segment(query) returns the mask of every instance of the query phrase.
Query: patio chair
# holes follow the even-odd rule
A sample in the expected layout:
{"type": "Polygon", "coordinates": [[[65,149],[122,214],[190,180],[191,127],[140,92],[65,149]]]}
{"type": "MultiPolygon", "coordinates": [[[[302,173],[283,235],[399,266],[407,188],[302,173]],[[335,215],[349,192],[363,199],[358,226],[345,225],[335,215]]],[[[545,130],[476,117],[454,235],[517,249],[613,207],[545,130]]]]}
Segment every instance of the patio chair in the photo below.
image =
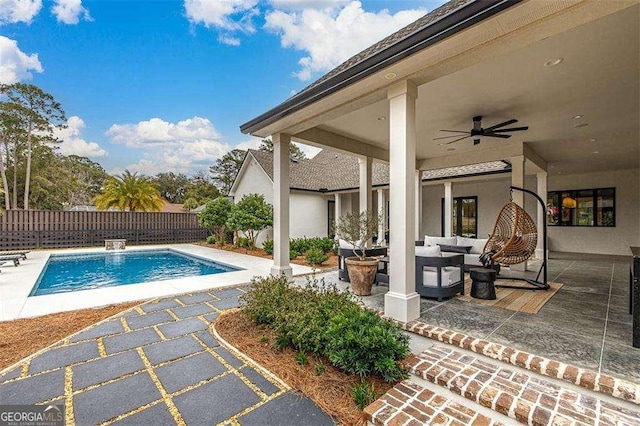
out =
{"type": "Polygon", "coordinates": [[[26,255],[31,252],[29,251],[0,251],[0,256],[7,256],[16,255],[20,255],[22,260],[26,260],[27,258],[27,256],[26,255]]]}
{"type": "Polygon", "coordinates": [[[464,295],[464,254],[442,253],[439,246],[433,247],[416,247],[415,267],[416,279],[416,291],[421,297],[436,298],[439,302],[444,298],[450,298],[459,293],[464,295]]]}
{"type": "Polygon", "coordinates": [[[16,267],[20,265],[20,260],[22,257],[22,256],[18,254],[16,255],[4,255],[0,256],[0,261],[12,261],[16,267]]]}

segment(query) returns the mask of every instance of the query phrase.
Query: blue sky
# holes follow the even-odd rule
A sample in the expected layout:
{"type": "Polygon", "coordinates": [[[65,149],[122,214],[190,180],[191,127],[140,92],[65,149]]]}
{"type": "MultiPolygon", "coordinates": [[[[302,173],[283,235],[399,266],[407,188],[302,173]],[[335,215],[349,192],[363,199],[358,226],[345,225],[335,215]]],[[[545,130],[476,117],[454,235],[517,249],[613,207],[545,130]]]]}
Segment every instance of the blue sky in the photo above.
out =
{"type": "Polygon", "coordinates": [[[103,165],[108,172],[119,173],[126,168],[152,175],[162,171],[192,173],[206,169],[219,157],[232,148],[256,147],[260,141],[239,132],[239,125],[283,101],[349,57],[443,3],[443,0],[383,1],[324,0],[195,0],[173,1],[0,0],[0,82],[9,83],[20,81],[34,84],[53,95],[63,106],[69,119],[67,129],[59,132],[61,152],[88,156],[103,165]]]}

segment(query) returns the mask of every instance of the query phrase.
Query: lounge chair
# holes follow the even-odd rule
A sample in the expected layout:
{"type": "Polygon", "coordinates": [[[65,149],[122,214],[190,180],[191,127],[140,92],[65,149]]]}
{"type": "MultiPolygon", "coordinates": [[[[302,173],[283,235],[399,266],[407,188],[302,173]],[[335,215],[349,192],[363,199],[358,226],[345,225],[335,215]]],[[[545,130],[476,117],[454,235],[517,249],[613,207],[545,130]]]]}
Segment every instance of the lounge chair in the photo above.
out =
{"type": "Polygon", "coordinates": [[[20,255],[22,260],[26,260],[27,258],[27,254],[31,252],[29,251],[9,251],[3,252],[5,251],[0,251],[0,257],[4,256],[19,255],[20,255]]]}
{"type": "Polygon", "coordinates": [[[16,255],[1,255],[0,257],[0,261],[13,261],[15,267],[20,265],[20,259],[22,259],[22,256],[18,254],[14,254],[16,255]]]}

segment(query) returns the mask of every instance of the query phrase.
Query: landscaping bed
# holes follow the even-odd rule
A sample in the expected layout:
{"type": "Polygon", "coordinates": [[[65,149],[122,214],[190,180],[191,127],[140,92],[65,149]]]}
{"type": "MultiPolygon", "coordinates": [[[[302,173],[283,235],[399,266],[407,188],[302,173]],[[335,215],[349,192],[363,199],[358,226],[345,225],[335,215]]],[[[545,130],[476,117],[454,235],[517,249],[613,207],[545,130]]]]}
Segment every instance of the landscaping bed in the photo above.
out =
{"type": "Polygon", "coordinates": [[[249,292],[241,297],[247,303],[242,309],[222,314],[213,325],[217,331],[226,341],[314,401],[321,408],[342,424],[366,424],[362,409],[387,391],[406,376],[406,363],[409,359],[408,340],[394,325],[360,306],[350,293],[313,281],[303,288],[290,286],[286,279],[272,277],[255,280],[249,292]]]}
{"type": "Polygon", "coordinates": [[[10,366],[24,358],[58,341],[89,326],[126,310],[139,304],[141,302],[131,302],[116,305],[50,314],[44,316],[0,322],[0,370],[10,366]]]}

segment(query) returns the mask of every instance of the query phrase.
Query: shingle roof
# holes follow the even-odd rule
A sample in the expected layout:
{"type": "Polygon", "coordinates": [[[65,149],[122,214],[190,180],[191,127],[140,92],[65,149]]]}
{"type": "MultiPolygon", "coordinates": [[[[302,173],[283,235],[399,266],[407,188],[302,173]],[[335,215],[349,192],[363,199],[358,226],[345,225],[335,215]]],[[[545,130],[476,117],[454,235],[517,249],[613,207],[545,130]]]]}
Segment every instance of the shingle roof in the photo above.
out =
{"type": "MultiPolygon", "coordinates": [[[[359,188],[359,167],[358,158],[329,150],[322,150],[314,158],[290,162],[290,187],[294,189],[327,192],[359,188]]],[[[423,172],[422,180],[435,180],[439,179],[505,172],[510,170],[510,165],[501,161],[491,162],[433,170],[423,172]]],[[[389,168],[387,164],[374,162],[372,169],[372,186],[384,186],[389,184],[389,168]]],[[[250,154],[254,157],[273,181],[273,153],[260,150],[249,150],[250,154]]]]}

